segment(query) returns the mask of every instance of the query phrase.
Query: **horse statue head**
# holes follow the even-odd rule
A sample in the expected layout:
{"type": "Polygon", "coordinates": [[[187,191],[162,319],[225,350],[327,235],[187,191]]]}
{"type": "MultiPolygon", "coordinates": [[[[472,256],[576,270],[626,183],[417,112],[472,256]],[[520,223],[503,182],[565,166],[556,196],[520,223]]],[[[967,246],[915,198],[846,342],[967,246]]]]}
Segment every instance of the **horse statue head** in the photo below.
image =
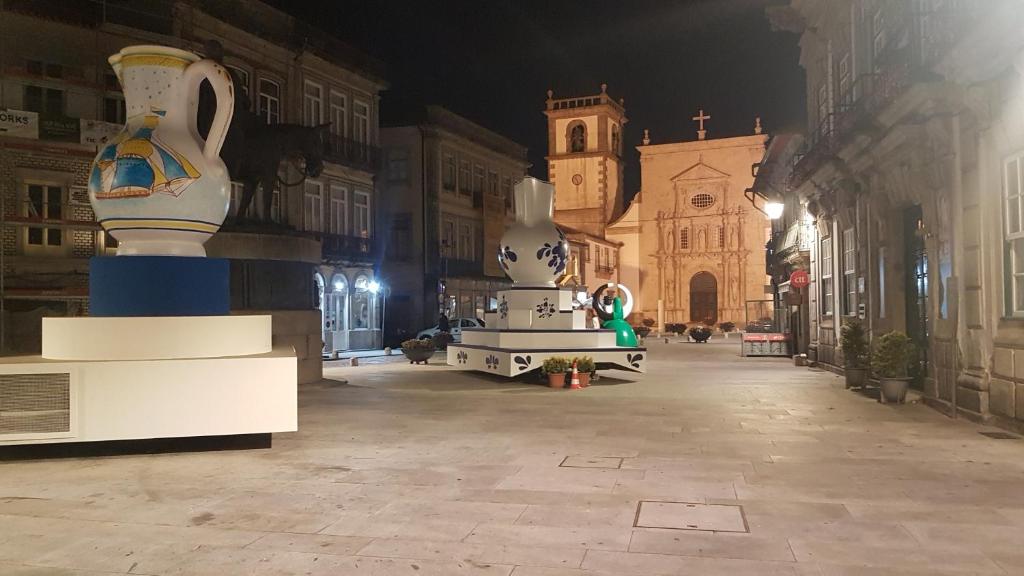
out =
{"type": "Polygon", "coordinates": [[[328,146],[329,131],[330,123],[325,123],[307,129],[308,132],[296,140],[297,152],[305,159],[305,176],[317,178],[322,172],[324,167],[323,158],[328,146]]]}

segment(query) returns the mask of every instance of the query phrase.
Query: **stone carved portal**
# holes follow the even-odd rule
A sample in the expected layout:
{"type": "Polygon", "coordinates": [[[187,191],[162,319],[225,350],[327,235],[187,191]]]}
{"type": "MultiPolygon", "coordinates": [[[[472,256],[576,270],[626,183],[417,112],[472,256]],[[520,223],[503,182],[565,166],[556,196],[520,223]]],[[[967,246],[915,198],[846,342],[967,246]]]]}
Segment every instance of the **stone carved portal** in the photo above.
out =
{"type": "Polygon", "coordinates": [[[717,298],[717,280],[714,275],[708,272],[699,272],[690,279],[690,306],[691,314],[690,321],[695,322],[700,322],[708,326],[714,326],[717,322],[718,305],[717,298]]]}

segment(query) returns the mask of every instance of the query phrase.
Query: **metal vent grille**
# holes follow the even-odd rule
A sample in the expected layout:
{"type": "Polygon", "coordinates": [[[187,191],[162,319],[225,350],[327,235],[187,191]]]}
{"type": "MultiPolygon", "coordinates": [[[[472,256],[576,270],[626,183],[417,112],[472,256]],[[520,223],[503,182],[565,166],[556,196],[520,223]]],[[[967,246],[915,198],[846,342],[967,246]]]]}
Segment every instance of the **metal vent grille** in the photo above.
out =
{"type": "Polygon", "coordinates": [[[41,373],[39,374],[16,374],[0,375],[0,435],[14,434],[59,433],[70,431],[70,373],[41,373]]]}

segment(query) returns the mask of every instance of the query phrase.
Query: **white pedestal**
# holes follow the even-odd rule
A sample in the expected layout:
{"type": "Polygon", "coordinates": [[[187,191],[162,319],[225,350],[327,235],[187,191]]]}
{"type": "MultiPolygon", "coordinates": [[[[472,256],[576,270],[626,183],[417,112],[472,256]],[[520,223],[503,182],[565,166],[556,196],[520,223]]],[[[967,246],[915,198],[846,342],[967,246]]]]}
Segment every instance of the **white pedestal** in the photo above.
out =
{"type": "Polygon", "coordinates": [[[296,355],[291,347],[270,349],[270,316],[221,316],[182,318],[67,318],[43,320],[43,343],[47,356],[10,357],[0,361],[0,406],[18,406],[17,414],[0,411],[0,445],[65,442],[80,442],[250,434],[293,431],[297,429],[296,355]]]}

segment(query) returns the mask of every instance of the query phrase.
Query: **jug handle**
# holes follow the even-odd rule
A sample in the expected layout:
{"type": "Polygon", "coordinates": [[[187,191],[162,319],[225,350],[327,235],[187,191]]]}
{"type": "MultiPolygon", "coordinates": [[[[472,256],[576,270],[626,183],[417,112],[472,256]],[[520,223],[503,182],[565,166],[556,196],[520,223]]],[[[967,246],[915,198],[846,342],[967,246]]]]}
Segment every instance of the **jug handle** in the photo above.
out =
{"type": "MultiPolygon", "coordinates": [[[[184,74],[189,96],[198,104],[199,87],[203,79],[209,80],[216,98],[216,109],[203,150],[204,156],[208,159],[218,159],[223,144],[231,121],[234,109],[234,89],[230,74],[225,68],[210,59],[205,59],[189,64],[184,74]]],[[[194,114],[191,119],[192,131],[198,133],[195,129],[196,118],[194,114]]]]}

